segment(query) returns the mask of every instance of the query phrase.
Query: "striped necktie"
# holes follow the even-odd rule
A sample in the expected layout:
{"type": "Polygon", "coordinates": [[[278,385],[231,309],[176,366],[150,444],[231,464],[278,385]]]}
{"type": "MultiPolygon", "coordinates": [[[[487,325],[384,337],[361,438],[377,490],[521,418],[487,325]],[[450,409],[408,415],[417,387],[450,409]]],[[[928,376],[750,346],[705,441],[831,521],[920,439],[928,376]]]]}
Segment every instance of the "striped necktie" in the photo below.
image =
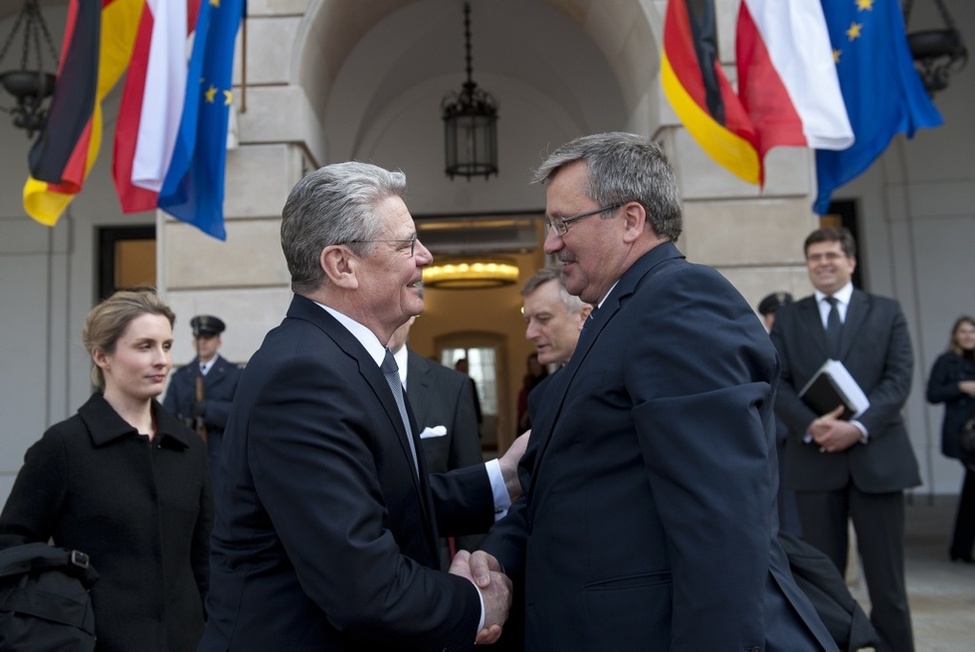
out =
{"type": "Polygon", "coordinates": [[[413,438],[412,431],[405,403],[402,384],[398,370],[398,366],[391,352],[387,348],[381,368],[398,407],[407,437],[413,459],[415,473],[419,474],[417,454],[413,438]]]}

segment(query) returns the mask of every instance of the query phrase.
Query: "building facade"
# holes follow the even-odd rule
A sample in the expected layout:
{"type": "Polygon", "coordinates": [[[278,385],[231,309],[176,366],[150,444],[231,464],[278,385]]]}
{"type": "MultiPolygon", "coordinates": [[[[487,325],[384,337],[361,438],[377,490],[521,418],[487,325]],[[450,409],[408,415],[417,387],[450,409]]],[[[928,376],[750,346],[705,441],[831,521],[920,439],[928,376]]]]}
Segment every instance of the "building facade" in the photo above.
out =
{"type": "MultiPolygon", "coordinates": [[[[461,0],[248,0],[249,17],[238,41],[234,104],[235,147],[228,152],[225,211],[228,239],[222,243],[160,213],[121,215],[111,179],[111,144],[121,91],[117,88],[105,101],[106,131],[101,153],[84,189],[53,229],[39,225],[24,214],[20,198],[30,140],[3,119],[0,124],[0,406],[6,433],[0,438],[0,499],[5,499],[27,448],[50,424],[72,414],[91,392],[88,358],[79,341],[84,318],[99,296],[113,235],[138,226],[150,231],[155,283],[177,314],[175,361],[192,359],[189,317],[204,312],[218,315],[228,324],[222,354],[244,363],[269,329],[279,322],[290,300],[289,277],[278,242],[280,211],[289,190],[305,172],[327,163],[355,159],[405,171],[408,181],[407,204],[440,255],[464,252],[507,254],[518,262],[524,280],[546,261],[541,249],[544,190],[527,182],[545,152],[581,134],[615,130],[642,132],[660,140],[676,168],[685,206],[685,233],[678,244],[690,260],[715,266],[754,304],[771,290],[809,294],[801,241],[820,221],[810,208],[816,185],[811,151],[783,147],[769,153],[764,189],[740,181],[711,161],[682,128],[662,94],[659,77],[664,0],[471,0],[473,79],[499,100],[499,174],[488,179],[446,178],[440,101],[465,81],[463,12],[461,0]]],[[[918,495],[956,493],[960,482],[958,465],[939,456],[940,409],[924,403],[924,385],[931,363],[946,346],[950,326],[959,314],[975,312],[970,251],[975,238],[975,72],[969,67],[935,98],[946,124],[907,140],[900,135],[864,175],[839,190],[833,198],[846,203],[860,243],[860,280],[864,289],[899,299],[909,322],[915,351],[915,376],[906,416],[925,482],[918,495]]],[[[411,330],[411,345],[425,355],[439,355],[448,348],[482,347],[495,352],[494,418],[487,438],[503,448],[514,434],[514,403],[531,345],[524,340],[519,285],[487,290],[430,290],[425,313],[411,330]]],[[[718,0],[720,49],[732,79],[737,0],[718,0]]],[[[946,0],[958,26],[975,25],[975,6],[963,0],[946,0]]],[[[53,0],[43,10],[57,42],[64,23],[65,3],[53,0]]],[[[19,2],[0,0],[0,36],[9,33],[19,2]]],[[[917,1],[910,28],[939,20],[934,7],[917,1]]]]}

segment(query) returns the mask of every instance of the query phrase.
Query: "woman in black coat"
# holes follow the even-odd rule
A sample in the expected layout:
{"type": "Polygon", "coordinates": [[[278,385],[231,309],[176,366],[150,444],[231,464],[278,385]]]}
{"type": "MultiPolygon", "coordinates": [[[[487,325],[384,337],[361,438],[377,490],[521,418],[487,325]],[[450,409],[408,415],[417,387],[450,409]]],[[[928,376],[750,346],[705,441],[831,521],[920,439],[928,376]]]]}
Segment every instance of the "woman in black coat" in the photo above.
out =
{"type": "Polygon", "coordinates": [[[91,590],[98,650],[180,652],[195,650],[204,626],[204,602],[208,579],[208,541],[213,515],[204,443],[197,434],[183,426],[154,400],[163,390],[172,363],[171,356],[173,313],[151,290],[117,292],[92,310],[84,326],[83,341],[94,362],[92,377],[99,390],[72,417],[49,428],[29,450],[0,518],[0,546],[52,539],[54,545],[86,552],[100,577],[91,590]]]}
{"type": "Polygon", "coordinates": [[[942,452],[945,456],[961,460],[966,469],[949,554],[953,562],[958,560],[968,563],[975,563],[972,552],[975,541],[975,454],[963,452],[959,442],[963,425],[967,419],[975,414],[975,317],[963,316],[956,320],[947,352],[943,353],[935,362],[930,375],[927,388],[927,400],[932,403],[945,403],[942,433],[942,452]]]}

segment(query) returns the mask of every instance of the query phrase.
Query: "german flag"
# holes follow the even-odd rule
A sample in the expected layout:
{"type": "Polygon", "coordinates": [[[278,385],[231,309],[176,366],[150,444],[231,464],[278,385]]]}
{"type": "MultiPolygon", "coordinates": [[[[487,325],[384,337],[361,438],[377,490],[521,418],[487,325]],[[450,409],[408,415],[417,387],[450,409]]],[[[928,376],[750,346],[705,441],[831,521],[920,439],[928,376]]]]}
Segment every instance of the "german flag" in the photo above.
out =
{"type": "Polygon", "coordinates": [[[90,169],[96,160],[102,137],[102,121],[101,102],[125,71],[131,57],[136,32],[145,0],[70,0],[61,58],[51,106],[46,123],[29,154],[30,176],[24,187],[23,198],[25,211],[36,221],[52,227],[80,189],[90,169]]]}
{"type": "Polygon", "coordinates": [[[713,0],[669,0],[665,16],[661,78],[664,91],[675,112],[696,142],[718,163],[743,180],[756,184],[763,182],[762,167],[756,149],[756,137],[749,118],[722,69],[718,56],[715,13],[713,0]]]}

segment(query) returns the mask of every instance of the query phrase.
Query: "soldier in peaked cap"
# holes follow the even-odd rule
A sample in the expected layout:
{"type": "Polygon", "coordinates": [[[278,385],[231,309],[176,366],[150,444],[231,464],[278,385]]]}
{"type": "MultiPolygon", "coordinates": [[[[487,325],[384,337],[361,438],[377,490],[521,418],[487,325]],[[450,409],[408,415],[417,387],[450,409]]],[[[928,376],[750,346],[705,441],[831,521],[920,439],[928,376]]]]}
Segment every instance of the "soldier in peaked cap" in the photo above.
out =
{"type": "Polygon", "coordinates": [[[777,309],[781,306],[792,303],[793,299],[792,295],[787,292],[780,291],[771,293],[763,298],[758,305],[758,312],[761,315],[767,331],[771,331],[777,309]]]}
{"type": "Polygon", "coordinates": [[[217,354],[221,343],[220,334],[227,328],[222,320],[212,315],[197,315],[190,320],[197,355],[191,362],[174,372],[164,400],[164,407],[197,431],[207,441],[211,472],[218,459],[224,430],[240,375],[240,367],[217,354]]]}

